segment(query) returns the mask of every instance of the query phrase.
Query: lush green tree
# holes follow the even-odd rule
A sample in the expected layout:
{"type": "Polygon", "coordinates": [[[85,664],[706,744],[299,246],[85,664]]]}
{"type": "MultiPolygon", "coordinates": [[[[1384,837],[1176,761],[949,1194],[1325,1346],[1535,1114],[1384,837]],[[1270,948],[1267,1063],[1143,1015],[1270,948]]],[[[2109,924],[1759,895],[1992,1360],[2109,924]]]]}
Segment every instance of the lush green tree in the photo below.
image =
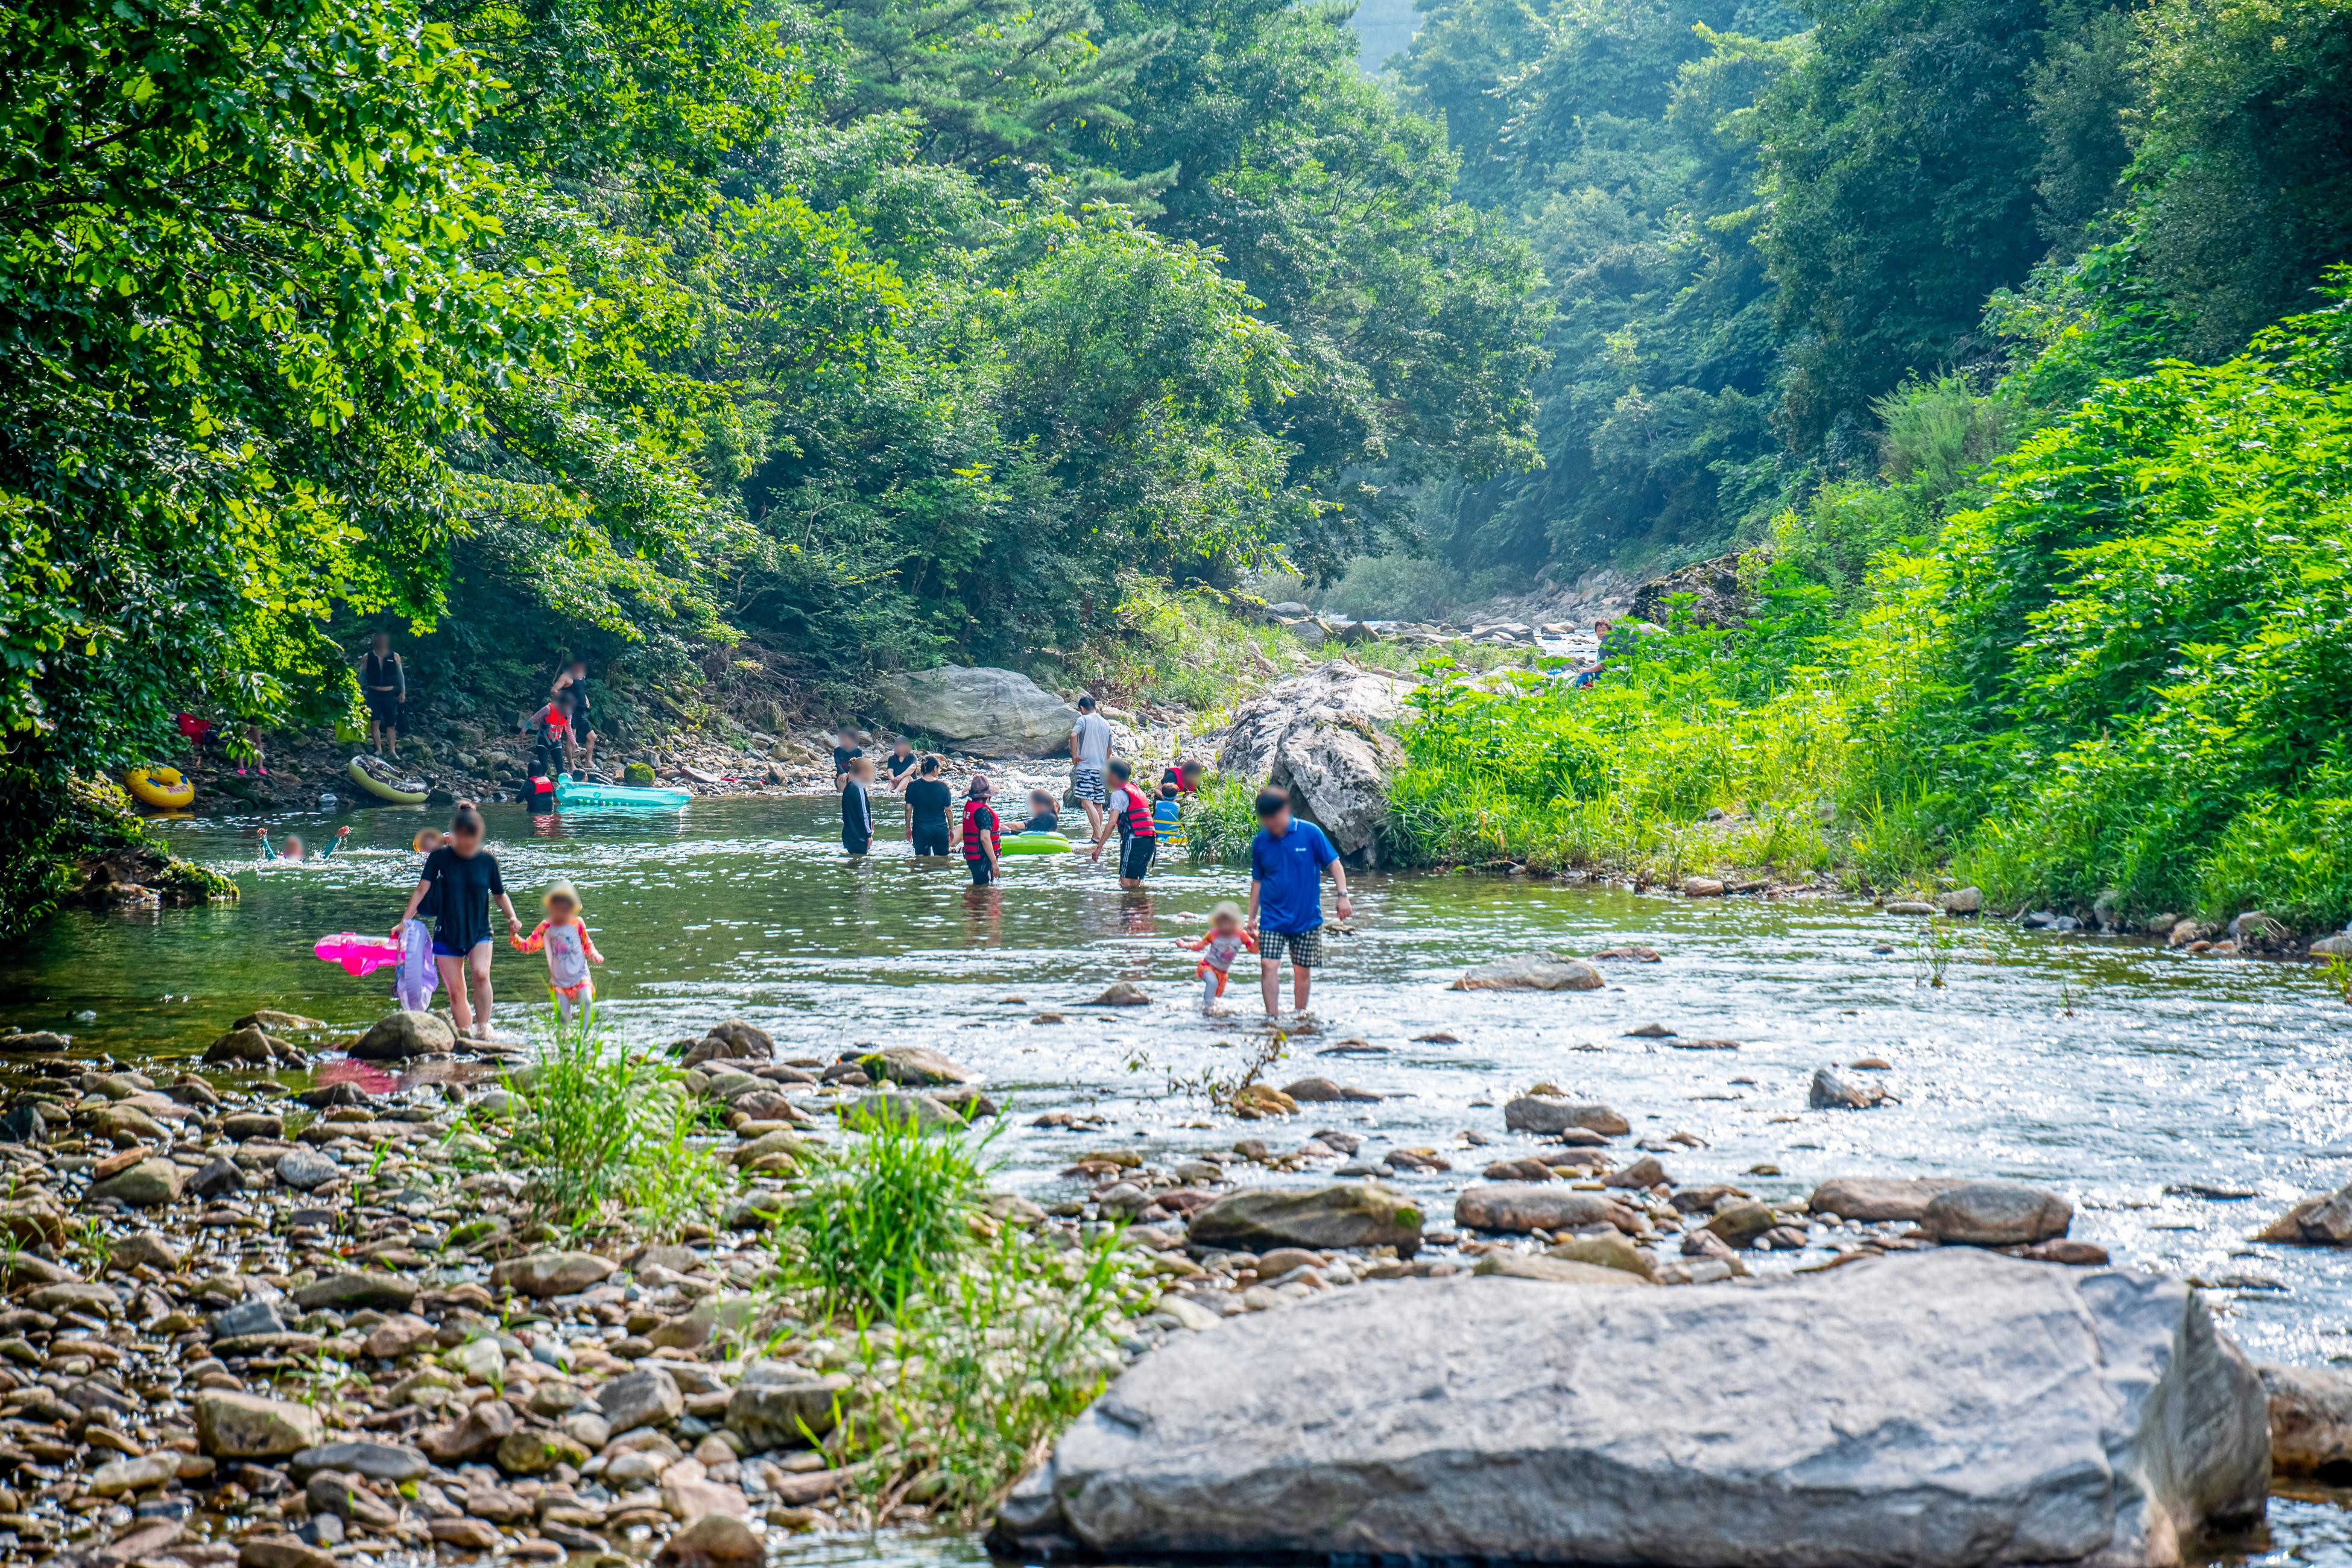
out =
{"type": "Polygon", "coordinates": [[[1795,18],[1772,8],[1673,0],[1536,9],[1510,0],[1460,0],[1436,11],[1397,71],[1416,101],[1444,113],[1465,171],[1461,189],[1500,211],[1534,248],[1556,290],[1550,366],[1538,380],[1542,469],[1439,496],[1440,531],[1449,555],[1471,567],[1597,563],[1619,549],[1710,545],[1777,494],[1781,481],[1769,420],[1779,367],[1769,320],[1773,287],[1751,242],[1759,220],[1751,105],[1762,86],[1798,58],[1794,44],[1713,30],[1733,25],[1786,31],[1795,18]]]}
{"type": "Polygon", "coordinates": [[[499,190],[462,142],[484,104],[478,68],[446,31],[337,0],[126,2],[104,8],[37,4],[0,17],[0,122],[7,138],[0,192],[0,417],[12,435],[0,462],[8,597],[0,701],[14,764],[41,770],[118,764],[166,743],[174,710],[201,700],[222,716],[268,721],[343,709],[352,687],[322,623],[331,600],[430,615],[440,547],[461,504],[442,447],[486,426],[497,388],[517,397],[563,360],[574,298],[560,278],[483,270],[475,258],[498,235],[499,190]]]}

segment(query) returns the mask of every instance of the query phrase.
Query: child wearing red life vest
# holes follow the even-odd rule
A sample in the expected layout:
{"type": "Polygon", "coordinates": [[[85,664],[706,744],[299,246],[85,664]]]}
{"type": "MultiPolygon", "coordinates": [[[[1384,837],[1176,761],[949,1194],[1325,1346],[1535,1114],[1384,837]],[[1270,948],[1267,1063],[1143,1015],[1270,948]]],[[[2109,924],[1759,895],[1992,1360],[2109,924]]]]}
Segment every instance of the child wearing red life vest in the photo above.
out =
{"type": "Polygon", "coordinates": [[[512,946],[523,952],[544,951],[549,966],[551,990],[556,999],[561,1021],[567,1027],[572,1023],[575,1010],[592,1011],[594,995],[589,965],[604,963],[581,919],[582,910],[577,893],[569,882],[560,882],[549,890],[542,901],[548,916],[526,937],[512,940],[512,946]]]}
{"type": "Polygon", "coordinates": [[[987,886],[997,875],[1001,858],[1001,823],[989,801],[990,784],[986,776],[975,775],[971,781],[958,836],[973,886],[987,886]]]}

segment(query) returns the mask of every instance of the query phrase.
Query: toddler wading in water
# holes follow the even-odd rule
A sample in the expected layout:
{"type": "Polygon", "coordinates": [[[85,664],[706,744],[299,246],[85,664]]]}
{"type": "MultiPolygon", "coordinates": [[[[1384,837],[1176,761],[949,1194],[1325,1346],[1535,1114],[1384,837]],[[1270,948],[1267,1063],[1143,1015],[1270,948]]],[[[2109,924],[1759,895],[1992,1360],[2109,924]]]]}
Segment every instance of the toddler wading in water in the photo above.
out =
{"type": "Polygon", "coordinates": [[[567,1027],[573,1023],[575,1010],[592,1014],[594,995],[589,965],[604,963],[580,918],[582,910],[578,896],[570,882],[559,882],[543,898],[546,916],[528,936],[513,940],[513,947],[523,952],[544,951],[549,967],[551,992],[558,1007],[561,1022],[567,1027]]]}
{"type": "Polygon", "coordinates": [[[1232,901],[1224,901],[1213,908],[1209,931],[1194,942],[1179,942],[1179,946],[1202,954],[1195,971],[1202,985],[1202,1005],[1206,1011],[1224,994],[1231,966],[1242,952],[1257,952],[1256,940],[1244,929],[1243,910],[1232,901]]]}

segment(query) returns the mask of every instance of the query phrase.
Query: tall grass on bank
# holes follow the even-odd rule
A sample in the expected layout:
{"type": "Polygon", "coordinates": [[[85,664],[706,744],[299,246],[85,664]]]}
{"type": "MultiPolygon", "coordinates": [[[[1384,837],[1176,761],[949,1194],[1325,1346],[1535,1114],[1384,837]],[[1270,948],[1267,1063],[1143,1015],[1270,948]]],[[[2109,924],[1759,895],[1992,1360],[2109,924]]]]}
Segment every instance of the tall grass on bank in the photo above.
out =
{"type": "Polygon", "coordinates": [[[574,1235],[625,1228],[657,1238],[675,1237],[687,1224],[709,1225],[735,1185],[731,1173],[695,1137],[707,1132],[677,1068],[664,1058],[619,1049],[600,1026],[564,1027],[552,1024],[535,1059],[506,1079],[509,1101],[504,1116],[478,1119],[490,1152],[478,1163],[523,1176],[523,1198],[537,1223],[574,1235]]]}
{"type": "Polygon", "coordinates": [[[837,1335],[847,1345],[841,1361],[856,1384],[827,1447],[840,1462],[859,1464],[869,1506],[877,1521],[906,1502],[965,1524],[981,1521],[1122,1364],[1115,1339],[1127,1317],[1149,1305],[1149,1289],[1127,1273],[1115,1230],[1067,1252],[988,1210],[986,1141],[960,1129],[924,1129],[911,1118],[856,1118],[847,1143],[814,1150],[806,1182],[779,1222],[780,1262],[772,1288],[771,1331],[837,1335]]]}
{"type": "Polygon", "coordinates": [[[1890,440],[1951,447],[1943,464],[1889,460],[1884,484],[1833,486],[1777,524],[1773,549],[1742,561],[1747,620],[1731,632],[1681,626],[1642,639],[1588,691],[1528,679],[1487,691],[1439,669],[1402,733],[1409,763],[1392,784],[1394,858],[1428,864],[1513,861],[1666,878],[1700,868],[1806,869],[1832,864],[1868,889],[1974,882],[1997,907],[2106,908],[2126,921],[2165,911],[2222,918],[2257,908],[2307,933],[2352,919],[2352,314],[2342,302],[2262,333],[2247,353],[2215,367],[2172,364],[2100,385],[1986,470],[1974,468],[1969,431],[2010,437],[2009,422],[1956,407],[1973,395],[1945,382],[1906,395],[1937,416],[1886,419],[1890,440]]]}
{"type": "Polygon", "coordinates": [[[1584,869],[1664,881],[1735,863],[1796,876],[1825,868],[1832,857],[1819,825],[1820,804],[1834,795],[1848,748],[1843,712],[1815,683],[1801,684],[1761,710],[1744,707],[1707,671],[1686,661],[1641,660],[1589,689],[1562,678],[1532,675],[1472,682],[1444,662],[1433,663],[1401,731],[1407,763],[1392,781],[1384,858],[1404,865],[1515,863],[1538,871],[1584,869]],[[1739,816],[1726,828],[1706,819],[1710,808],[1739,816]]]}

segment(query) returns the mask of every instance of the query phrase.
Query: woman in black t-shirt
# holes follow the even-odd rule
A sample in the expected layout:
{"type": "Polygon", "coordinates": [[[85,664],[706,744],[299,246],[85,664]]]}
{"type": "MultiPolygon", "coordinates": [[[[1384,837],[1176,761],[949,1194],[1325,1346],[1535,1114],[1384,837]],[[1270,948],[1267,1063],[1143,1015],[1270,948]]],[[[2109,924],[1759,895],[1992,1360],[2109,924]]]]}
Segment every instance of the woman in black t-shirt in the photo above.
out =
{"type": "Polygon", "coordinates": [[[428,855],[418,881],[391,934],[399,942],[401,926],[431,897],[436,900],[433,951],[441,983],[449,993],[453,1017],[460,1036],[489,1037],[492,1002],[490,905],[494,898],[509,923],[510,940],[521,936],[521,923],[504,888],[496,857],[482,850],[483,821],[472,801],[459,801],[457,805],[446,842],[428,855]],[[466,980],[471,977],[473,1000],[469,1007],[466,980]]]}
{"type": "Polygon", "coordinates": [[[905,795],[908,839],[916,856],[945,857],[950,851],[950,813],[953,803],[952,789],[937,776],[940,768],[937,757],[924,756],[918,765],[918,776],[907,784],[905,795]]]}

